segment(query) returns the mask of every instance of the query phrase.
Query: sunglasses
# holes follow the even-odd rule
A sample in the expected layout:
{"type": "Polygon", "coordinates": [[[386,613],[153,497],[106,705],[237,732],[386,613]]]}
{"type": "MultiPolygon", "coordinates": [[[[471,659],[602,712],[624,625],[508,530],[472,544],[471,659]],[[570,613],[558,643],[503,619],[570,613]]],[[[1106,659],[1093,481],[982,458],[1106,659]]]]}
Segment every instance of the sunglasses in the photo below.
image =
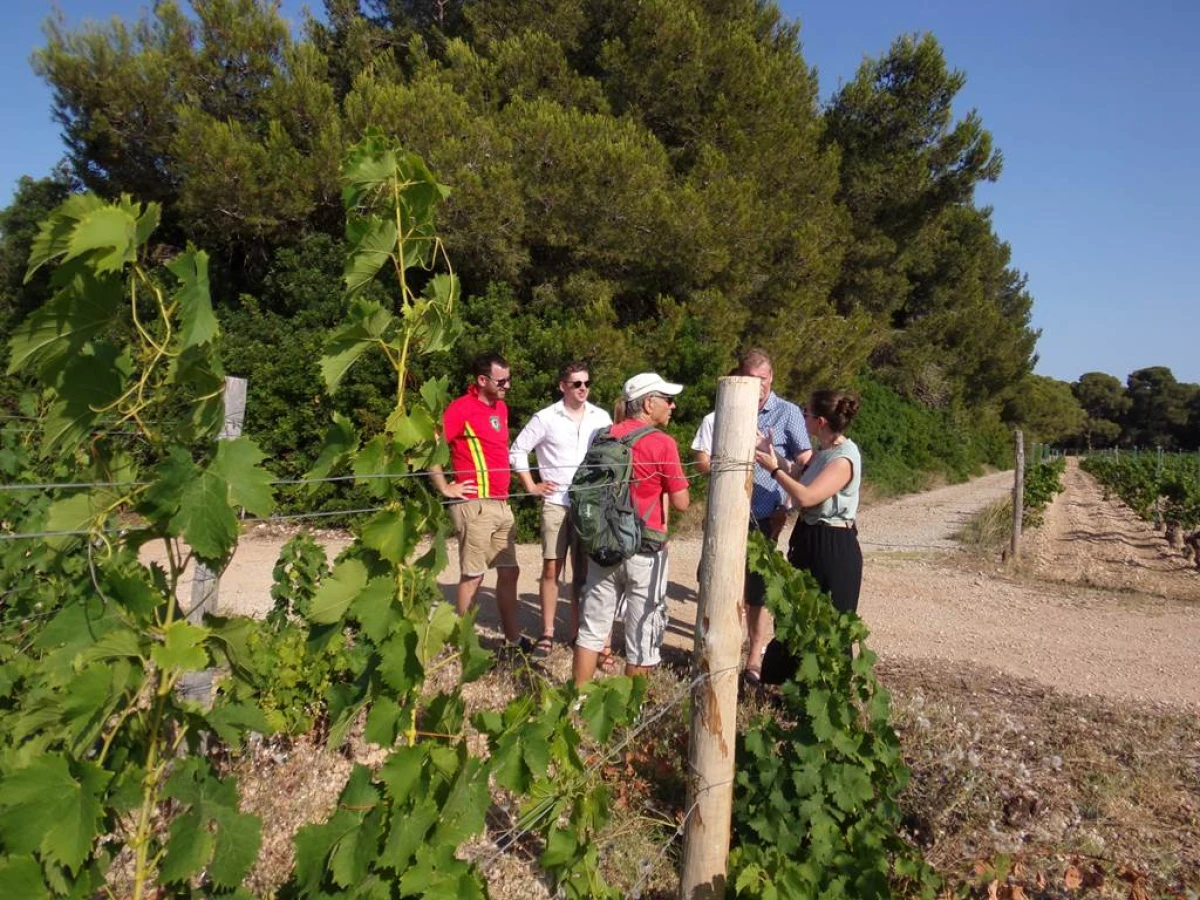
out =
{"type": "Polygon", "coordinates": [[[675,406],[675,400],[673,397],[659,393],[653,393],[648,395],[651,399],[656,398],[665,401],[668,405],[675,406]]]}
{"type": "Polygon", "coordinates": [[[567,382],[568,386],[575,389],[582,388],[588,388],[590,385],[590,380],[572,380],[567,382]]]}
{"type": "Polygon", "coordinates": [[[498,379],[493,378],[489,375],[485,375],[484,377],[491,381],[499,387],[502,388],[506,388],[510,387],[512,379],[509,377],[498,379]]]}

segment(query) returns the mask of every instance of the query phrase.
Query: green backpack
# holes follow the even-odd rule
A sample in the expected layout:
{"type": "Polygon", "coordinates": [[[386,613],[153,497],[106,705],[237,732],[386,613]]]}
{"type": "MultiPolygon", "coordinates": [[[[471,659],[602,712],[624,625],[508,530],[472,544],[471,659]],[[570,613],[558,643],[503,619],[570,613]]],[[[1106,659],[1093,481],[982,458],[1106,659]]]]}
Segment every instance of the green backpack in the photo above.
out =
{"type": "Polygon", "coordinates": [[[571,522],[583,546],[593,560],[604,566],[614,566],[642,550],[657,550],[667,538],[665,533],[647,527],[635,508],[631,494],[632,468],[632,447],[645,435],[656,430],[653,426],[643,426],[620,438],[613,437],[609,428],[597,433],[576,472],[568,491],[571,522]]]}

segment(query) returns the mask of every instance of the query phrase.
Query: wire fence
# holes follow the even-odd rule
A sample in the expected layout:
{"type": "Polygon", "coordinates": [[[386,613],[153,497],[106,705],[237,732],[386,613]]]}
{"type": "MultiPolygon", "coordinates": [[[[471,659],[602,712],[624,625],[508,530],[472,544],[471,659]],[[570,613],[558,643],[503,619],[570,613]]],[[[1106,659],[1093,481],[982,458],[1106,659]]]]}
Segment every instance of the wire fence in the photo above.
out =
{"type": "MultiPolygon", "coordinates": [[[[519,817],[511,826],[492,838],[494,849],[479,865],[485,877],[498,861],[507,855],[511,847],[520,846],[525,839],[538,833],[564,797],[607,767],[618,763],[624,753],[652,728],[689,698],[700,684],[721,675],[736,674],[741,665],[704,672],[695,672],[666,699],[652,708],[643,710],[636,721],[619,741],[598,754],[575,779],[564,784],[560,792],[544,798],[519,817]]],[[[637,865],[638,877],[625,896],[637,899],[658,865],[685,832],[688,823],[705,793],[732,782],[726,782],[696,786],[693,802],[676,824],[672,833],[653,855],[644,856],[637,865]]]]}
{"type": "MultiPolygon", "coordinates": [[[[270,524],[336,517],[350,517],[375,513],[390,509],[386,504],[352,509],[317,510],[260,517],[241,516],[240,521],[245,525],[270,524]]],[[[148,486],[154,482],[125,481],[121,482],[92,482],[36,483],[0,485],[0,492],[77,490],[148,486]]],[[[0,541],[28,540],[78,536],[93,534],[119,534],[139,530],[135,524],[105,528],[23,532],[0,532],[0,541]]],[[[317,483],[361,480],[427,478],[433,477],[429,471],[405,473],[357,476],[353,475],[307,480],[272,480],[270,484],[317,483]]],[[[507,493],[502,499],[540,498],[544,495],[539,492],[521,491],[507,493]]],[[[698,471],[686,471],[695,468],[695,463],[684,465],[684,478],[690,483],[705,476],[698,471]]],[[[461,498],[443,498],[438,502],[444,509],[475,498],[469,496],[461,498]]],[[[476,469],[459,473],[449,472],[444,474],[474,474],[476,469]]],[[[743,465],[742,470],[749,471],[750,467],[743,465]]]]}

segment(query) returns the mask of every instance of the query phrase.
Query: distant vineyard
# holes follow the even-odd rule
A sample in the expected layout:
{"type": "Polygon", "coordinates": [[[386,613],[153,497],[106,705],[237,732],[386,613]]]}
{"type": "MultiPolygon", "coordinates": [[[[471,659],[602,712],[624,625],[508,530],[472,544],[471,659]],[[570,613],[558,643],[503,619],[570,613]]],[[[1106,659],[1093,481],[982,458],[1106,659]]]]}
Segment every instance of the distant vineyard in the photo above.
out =
{"type": "Polygon", "coordinates": [[[1082,468],[1093,475],[1104,485],[1106,492],[1115,494],[1142,517],[1164,528],[1168,541],[1177,549],[1186,550],[1200,568],[1200,454],[1154,454],[1126,455],[1092,456],[1084,460],[1082,468]]]}

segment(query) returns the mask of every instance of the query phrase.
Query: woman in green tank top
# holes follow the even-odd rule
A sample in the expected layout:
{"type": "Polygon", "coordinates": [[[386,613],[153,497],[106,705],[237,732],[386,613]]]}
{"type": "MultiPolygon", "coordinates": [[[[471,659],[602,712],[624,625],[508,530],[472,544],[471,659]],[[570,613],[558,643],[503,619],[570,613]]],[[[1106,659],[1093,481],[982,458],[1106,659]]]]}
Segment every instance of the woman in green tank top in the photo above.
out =
{"type": "MultiPolygon", "coordinates": [[[[859,397],[834,390],[819,390],[812,395],[803,416],[817,451],[803,471],[794,471],[791,463],[777,459],[770,436],[760,441],[755,457],[802,510],[789,544],[788,559],[795,567],[809,570],[840,612],[856,612],[861,586],[863,563],[857,536],[856,522],[862,474],[862,459],[858,447],[844,433],[859,411],[859,397]]],[[[774,684],[792,677],[796,665],[782,646],[772,641],[762,662],[761,681],[774,684]]]]}

